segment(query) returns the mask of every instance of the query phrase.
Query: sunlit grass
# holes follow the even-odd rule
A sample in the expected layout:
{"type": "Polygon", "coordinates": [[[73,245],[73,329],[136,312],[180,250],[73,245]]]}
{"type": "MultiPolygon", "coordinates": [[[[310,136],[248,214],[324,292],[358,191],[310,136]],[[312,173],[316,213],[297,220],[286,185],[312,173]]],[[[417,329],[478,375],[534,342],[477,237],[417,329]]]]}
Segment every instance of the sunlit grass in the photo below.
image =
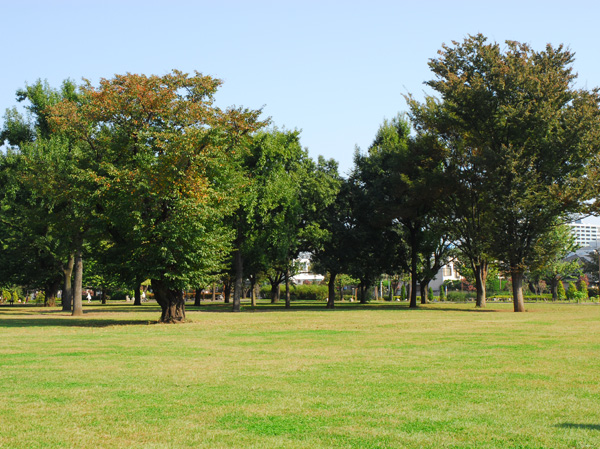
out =
{"type": "Polygon", "coordinates": [[[74,318],[56,309],[0,306],[0,448],[182,448],[441,448],[569,448],[600,447],[600,305],[528,304],[528,313],[514,314],[510,304],[491,304],[488,311],[475,311],[472,305],[429,305],[412,312],[403,304],[346,305],[334,311],[325,310],[323,304],[294,304],[291,311],[265,304],[238,314],[227,313],[229,306],[210,303],[198,309],[188,308],[188,323],[181,325],[156,325],[160,313],[155,303],[136,307],[117,304],[86,306],[84,318],[74,318]]]}

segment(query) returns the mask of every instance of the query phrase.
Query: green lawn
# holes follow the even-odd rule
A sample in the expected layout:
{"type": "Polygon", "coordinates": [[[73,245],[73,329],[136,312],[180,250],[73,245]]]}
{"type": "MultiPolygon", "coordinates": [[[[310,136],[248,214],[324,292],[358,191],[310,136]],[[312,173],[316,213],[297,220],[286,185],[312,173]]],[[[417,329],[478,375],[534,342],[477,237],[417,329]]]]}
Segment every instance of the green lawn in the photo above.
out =
{"type": "Polygon", "coordinates": [[[264,305],[236,314],[226,312],[230,306],[216,305],[188,309],[188,323],[180,325],[155,325],[160,313],[155,303],[136,307],[120,304],[84,306],[85,318],[73,318],[58,310],[19,306],[0,306],[0,448],[479,448],[600,448],[600,307],[596,304],[527,304],[528,313],[513,314],[511,304],[490,304],[487,311],[475,311],[472,305],[430,305],[411,312],[406,305],[387,304],[362,307],[351,304],[333,311],[299,304],[289,311],[264,305]]]}

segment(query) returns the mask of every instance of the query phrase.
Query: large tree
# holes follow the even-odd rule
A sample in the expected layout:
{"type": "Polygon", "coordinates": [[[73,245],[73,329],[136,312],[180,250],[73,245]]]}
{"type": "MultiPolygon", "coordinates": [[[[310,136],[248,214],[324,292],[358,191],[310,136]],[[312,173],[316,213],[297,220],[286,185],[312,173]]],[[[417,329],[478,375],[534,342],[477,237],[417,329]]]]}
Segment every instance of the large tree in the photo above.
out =
{"type": "Polygon", "coordinates": [[[51,124],[80,142],[85,151],[85,166],[96,187],[94,198],[97,215],[114,241],[121,244],[121,261],[131,273],[146,272],[151,281],[155,297],[162,309],[161,322],[182,322],[185,318],[185,302],[182,289],[199,286],[208,273],[217,272],[230,249],[231,234],[222,219],[235,209],[236,189],[240,188],[241,179],[235,163],[250,134],[263,125],[259,118],[260,111],[233,108],[223,111],[213,105],[213,97],[220,84],[219,80],[196,73],[192,75],[174,71],[164,76],[118,75],[111,79],[102,79],[98,88],[87,83],[80,89],[81,103],[65,101],[52,108],[51,124]]]}
{"type": "MultiPolygon", "coordinates": [[[[42,286],[46,292],[46,299],[51,301],[58,289],[56,275],[64,276],[62,304],[64,310],[71,310],[71,275],[75,272],[75,290],[81,292],[81,257],[81,247],[85,230],[89,226],[90,212],[88,200],[90,193],[87,179],[76,165],[81,156],[78,146],[64,135],[51,130],[49,122],[49,108],[63,100],[77,101],[74,84],[67,79],[59,89],[53,89],[46,82],[38,81],[17,91],[17,100],[23,103],[28,115],[24,117],[13,108],[7,111],[0,139],[8,142],[11,150],[6,157],[18,163],[11,166],[19,171],[11,187],[4,186],[3,193],[5,225],[11,220],[18,223],[11,230],[12,239],[10,245],[4,245],[4,250],[12,251],[26,259],[27,263],[18,263],[14,257],[7,257],[30,285],[38,288],[41,277],[47,279],[42,286]]],[[[75,295],[73,315],[82,313],[80,295],[75,295]]],[[[3,170],[9,168],[5,163],[3,170]]]]}
{"type": "MultiPolygon", "coordinates": [[[[378,249],[379,256],[387,257],[389,261],[396,261],[411,274],[411,287],[410,308],[417,308],[417,283],[424,285],[432,278],[430,271],[435,267],[430,264],[438,243],[441,250],[433,264],[437,266],[443,258],[443,253],[448,247],[444,237],[447,232],[444,226],[440,226],[440,205],[448,192],[444,176],[444,148],[438,140],[424,133],[411,136],[409,123],[400,116],[390,121],[385,121],[378,131],[367,155],[357,155],[355,176],[370,205],[370,223],[380,229],[379,234],[387,233],[386,242],[378,249]],[[395,235],[400,235],[402,244],[397,243],[392,251],[387,249],[394,240],[395,235]],[[405,258],[399,255],[406,250],[409,255],[405,258]]],[[[398,267],[390,266],[390,272],[397,271],[398,267]]]]}
{"type": "Polygon", "coordinates": [[[524,311],[522,286],[524,273],[534,254],[534,244],[558,222],[567,220],[570,213],[582,209],[586,200],[591,198],[592,174],[588,167],[596,161],[598,144],[600,140],[598,93],[596,89],[590,91],[574,88],[575,75],[572,70],[573,53],[565,48],[548,46],[542,51],[535,51],[527,45],[508,40],[504,49],[498,43],[488,43],[484,36],[478,35],[442,47],[437,58],[431,60],[429,65],[436,78],[427,83],[441,98],[427,98],[428,107],[436,109],[430,114],[415,114],[419,128],[438,135],[455,156],[468,156],[468,171],[479,175],[477,187],[478,200],[490,206],[482,218],[494,225],[487,228],[489,247],[477,252],[500,260],[512,278],[515,311],[524,311]]]}

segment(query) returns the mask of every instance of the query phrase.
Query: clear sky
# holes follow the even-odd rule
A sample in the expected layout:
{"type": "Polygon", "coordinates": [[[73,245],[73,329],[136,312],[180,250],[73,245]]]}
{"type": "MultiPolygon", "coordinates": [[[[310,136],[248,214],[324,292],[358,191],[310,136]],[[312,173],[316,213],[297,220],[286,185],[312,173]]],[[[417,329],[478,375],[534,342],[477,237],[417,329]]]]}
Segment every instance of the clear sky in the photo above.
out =
{"type": "Polygon", "coordinates": [[[425,88],[423,82],[432,78],[427,64],[444,42],[460,41],[469,34],[483,33],[492,41],[514,40],[528,43],[539,51],[548,43],[565,45],[576,52],[575,70],[579,73],[578,87],[600,87],[599,34],[600,1],[582,1],[456,1],[308,0],[298,1],[170,0],[166,1],[144,0],[0,0],[0,28],[3,40],[0,76],[0,111],[16,104],[15,91],[41,77],[57,88],[66,77],[78,81],[84,77],[97,84],[98,80],[127,72],[162,75],[175,68],[188,72],[197,71],[222,79],[224,83],[217,96],[218,106],[235,105],[262,109],[276,126],[302,130],[301,141],[314,159],[319,155],[338,160],[342,174],[351,170],[355,145],[366,150],[383,120],[407,109],[403,94],[410,93],[421,99],[425,88]]]}

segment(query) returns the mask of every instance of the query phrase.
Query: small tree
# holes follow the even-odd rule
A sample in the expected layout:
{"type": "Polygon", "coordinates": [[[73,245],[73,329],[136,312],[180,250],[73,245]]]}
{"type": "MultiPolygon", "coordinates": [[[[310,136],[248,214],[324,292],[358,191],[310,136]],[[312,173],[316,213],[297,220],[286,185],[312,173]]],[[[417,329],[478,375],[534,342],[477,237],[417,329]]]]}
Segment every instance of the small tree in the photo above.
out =
{"type": "Polygon", "coordinates": [[[568,285],[568,290],[567,288],[566,296],[569,301],[575,299],[577,299],[578,295],[577,296],[578,291],[576,286],[574,282],[570,281],[568,285]]]}
{"type": "Polygon", "coordinates": [[[558,300],[560,300],[565,299],[566,295],[565,289],[562,280],[560,280],[558,281],[557,290],[557,296],[558,300]]]}
{"type": "Polygon", "coordinates": [[[434,297],[433,291],[432,287],[429,287],[428,292],[428,301],[433,301],[434,297]]]}
{"type": "Polygon", "coordinates": [[[440,291],[439,298],[440,302],[444,301],[445,299],[444,285],[441,285],[440,287],[440,291]]]}
{"type": "Polygon", "coordinates": [[[579,280],[578,281],[578,290],[582,295],[585,300],[589,297],[588,288],[588,283],[587,276],[583,275],[585,276],[580,276],[579,280]]]}
{"type": "Polygon", "coordinates": [[[402,301],[404,301],[406,298],[407,297],[406,286],[403,284],[401,288],[401,292],[400,296],[402,301]]]}

